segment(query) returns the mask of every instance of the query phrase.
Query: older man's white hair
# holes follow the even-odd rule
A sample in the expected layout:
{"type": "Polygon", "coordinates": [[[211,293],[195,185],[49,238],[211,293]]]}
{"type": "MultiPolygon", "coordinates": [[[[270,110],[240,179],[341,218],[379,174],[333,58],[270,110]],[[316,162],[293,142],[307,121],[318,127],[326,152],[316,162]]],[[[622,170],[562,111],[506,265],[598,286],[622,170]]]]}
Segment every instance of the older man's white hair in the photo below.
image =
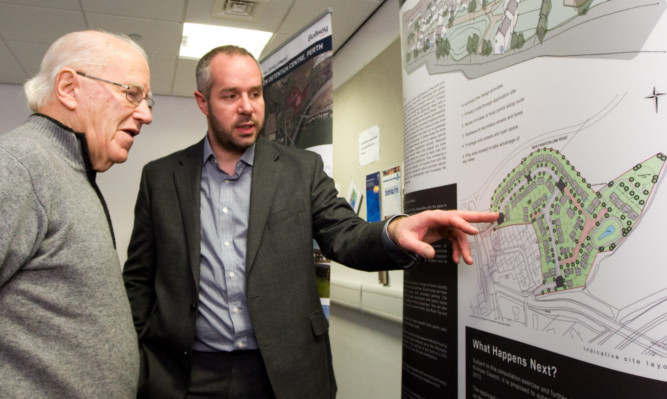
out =
{"type": "Polygon", "coordinates": [[[54,92],[54,84],[57,74],[64,68],[68,67],[78,70],[91,66],[104,66],[111,62],[117,55],[109,52],[107,46],[100,46],[100,39],[106,37],[118,39],[128,43],[138,49],[143,56],[147,59],[146,53],[139,45],[126,35],[89,30],[69,33],[56,40],[48,49],[42,60],[40,70],[36,75],[24,84],[24,88],[29,108],[34,112],[38,112],[49,100],[54,92]]]}

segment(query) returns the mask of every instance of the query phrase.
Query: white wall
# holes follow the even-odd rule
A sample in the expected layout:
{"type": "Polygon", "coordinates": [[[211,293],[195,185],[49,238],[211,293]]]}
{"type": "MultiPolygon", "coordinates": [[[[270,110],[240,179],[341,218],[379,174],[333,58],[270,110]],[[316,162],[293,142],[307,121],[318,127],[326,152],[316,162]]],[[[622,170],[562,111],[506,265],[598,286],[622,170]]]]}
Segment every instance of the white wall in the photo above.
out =
{"type": "MultiPolygon", "coordinates": [[[[399,37],[399,0],[384,0],[384,2],[374,14],[343,47],[337,50],[334,59],[334,73],[333,77],[335,90],[356,74],[399,37]]],[[[396,83],[401,87],[401,82],[396,83]]]]}
{"type": "MultiPolygon", "coordinates": [[[[333,263],[331,273],[331,301],[335,306],[344,304],[349,308],[331,307],[331,335],[335,370],[338,376],[341,398],[400,398],[401,336],[403,271],[389,271],[389,286],[384,286],[378,283],[378,273],[358,271],[333,263]]],[[[396,39],[393,44],[334,92],[334,115],[333,176],[345,193],[351,179],[359,187],[364,189],[366,175],[403,164],[403,124],[400,53],[399,43],[396,39]],[[380,130],[380,160],[360,167],[358,157],[359,133],[377,124],[380,130]]],[[[365,218],[365,197],[359,214],[365,218]]]]}
{"type": "Polygon", "coordinates": [[[133,212],[139,185],[141,169],[147,162],[184,148],[199,141],[204,137],[207,127],[205,118],[197,107],[194,98],[160,96],[156,96],[153,111],[153,123],[143,127],[140,134],[136,138],[128,159],[125,163],[115,165],[107,171],[98,175],[97,180],[111,213],[121,266],[127,258],[126,250],[129,242],[133,223],[133,212]]]}
{"type": "Polygon", "coordinates": [[[0,84],[0,121],[1,125],[0,130],[0,134],[3,134],[22,124],[29,115],[30,114],[25,97],[22,86],[18,85],[0,84]]]}
{"type": "MultiPolygon", "coordinates": [[[[396,60],[399,71],[395,80],[389,81],[386,74],[378,73],[375,67],[363,70],[399,39],[398,0],[387,0],[371,19],[359,31],[334,57],[334,156],[333,175],[344,194],[352,177],[362,190],[366,181],[362,178],[373,169],[377,171],[400,164],[403,159],[402,108],[397,109],[393,106],[402,102],[402,86],[400,76],[400,54],[396,60]],[[381,161],[355,170],[358,133],[370,127],[367,123],[380,124],[381,134],[381,161]]],[[[331,272],[332,284],[332,303],[330,320],[333,361],[339,389],[338,399],[388,399],[401,398],[402,327],[400,318],[386,318],[378,317],[364,309],[369,292],[373,294],[373,309],[402,307],[402,272],[390,272],[390,287],[381,287],[377,281],[377,273],[365,273],[334,265],[331,272]],[[344,307],[338,304],[357,300],[353,307],[344,307]],[[383,291],[387,297],[382,298],[383,291]]]]}

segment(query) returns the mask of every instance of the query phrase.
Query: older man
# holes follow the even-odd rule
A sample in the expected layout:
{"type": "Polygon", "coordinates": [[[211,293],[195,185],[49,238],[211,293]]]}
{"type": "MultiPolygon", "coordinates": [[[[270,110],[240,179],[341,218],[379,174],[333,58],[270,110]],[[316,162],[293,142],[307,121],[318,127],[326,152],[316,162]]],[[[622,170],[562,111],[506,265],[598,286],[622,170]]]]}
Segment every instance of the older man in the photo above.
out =
{"type": "Polygon", "coordinates": [[[123,286],[108,210],[95,181],[95,175],[126,159],[134,139],[143,125],[151,123],[150,73],[144,51],[128,38],[96,31],[69,33],[54,42],[45,55],[39,73],[24,85],[32,114],[23,126],[0,136],[0,306],[0,398],[135,398],[139,371],[138,347],[128,302],[123,286]]]}

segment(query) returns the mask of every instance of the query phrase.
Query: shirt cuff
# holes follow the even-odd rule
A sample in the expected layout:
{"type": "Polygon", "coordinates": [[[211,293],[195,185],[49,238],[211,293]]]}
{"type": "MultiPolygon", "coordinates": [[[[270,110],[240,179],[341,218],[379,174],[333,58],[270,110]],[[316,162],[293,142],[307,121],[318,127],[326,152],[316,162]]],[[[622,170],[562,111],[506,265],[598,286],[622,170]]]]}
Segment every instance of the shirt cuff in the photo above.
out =
{"type": "Polygon", "coordinates": [[[410,268],[415,264],[423,260],[423,258],[415,253],[404,250],[391,240],[388,233],[388,226],[395,218],[406,217],[408,215],[400,214],[393,216],[386,221],[383,228],[382,237],[382,242],[385,250],[392,260],[393,260],[398,264],[402,265],[404,269],[410,268]]]}

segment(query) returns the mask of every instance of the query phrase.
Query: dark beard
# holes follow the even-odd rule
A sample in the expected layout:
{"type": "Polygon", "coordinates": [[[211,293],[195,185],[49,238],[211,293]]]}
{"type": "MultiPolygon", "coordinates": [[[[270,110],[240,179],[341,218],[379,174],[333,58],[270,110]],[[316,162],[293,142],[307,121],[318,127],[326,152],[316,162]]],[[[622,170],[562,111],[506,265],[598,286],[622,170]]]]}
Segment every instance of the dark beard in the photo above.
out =
{"type": "MultiPolygon", "coordinates": [[[[209,118],[212,130],[214,140],[219,147],[233,153],[241,154],[255,142],[260,133],[258,132],[262,129],[262,124],[259,124],[257,120],[251,119],[257,128],[258,126],[257,134],[254,141],[247,145],[239,145],[229,138],[233,135],[226,131],[216,118],[210,116],[209,118]]],[[[213,115],[210,105],[208,107],[209,115],[213,115]]]]}

